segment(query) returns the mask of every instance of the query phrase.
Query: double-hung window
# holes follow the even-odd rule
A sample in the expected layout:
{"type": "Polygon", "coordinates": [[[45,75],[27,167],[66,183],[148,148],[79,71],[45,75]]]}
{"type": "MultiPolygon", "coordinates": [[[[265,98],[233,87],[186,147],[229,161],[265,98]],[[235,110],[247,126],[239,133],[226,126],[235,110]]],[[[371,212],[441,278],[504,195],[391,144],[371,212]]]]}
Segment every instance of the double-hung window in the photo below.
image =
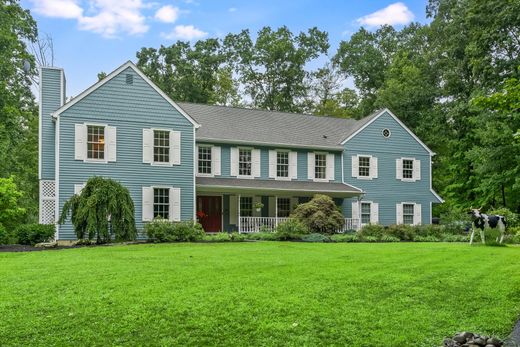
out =
{"type": "Polygon", "coordinates": [[[316,153],[315,156],[315,179],[326,179],[327,158],[326,154],[322,153],[316,153]]]}
{"type": "Polygon", "coordinates": [[[402,205],[403,215],[403,224],[413,225],[414,223],[414,209],[415,205],[413,204],[406,204],[406,203],[402,205]]]}
{"type": "Polygon", "coordinates": [[[276,217],[289,217],[291,208],[291,199],[289,198],[277,198],[277,212],[278,216],[276,217]]]}
{"type": "Polygon", "coordinates": [[[251,176],[252,174],[252,151],[253,150],[249,149],[240,148],[239,151],[239,173],[238,171],[239,176],[251,176]]]}
{"type": "Polygon", "coordinates": [[[105,126],[87,125],[87,159],[101,160],[105,159],[105,126]]]}
{"type": "Polygon", "coordinates": [[[414,160],[410,159],[403,159],[402,162],[402,175],[403,179],[413,179],[413,175],[414,169],[413,164],[414,166],[414,160]]]}
{"type": "Polygon", "coordinates": [[[153,212],[153,217],[158,218],[169,219],[170,203],[170,192],[169,188],[154,188],[153,191],[154,195],[153,212]]]}
{"type": "Polygon", "coordinates": [[[359,159],[359,169],[358,167],[359,172],[358,173],[360,177],[369,177],[370,175],[370,157],[360,156],[359,159]]]}
{"type": "Polygon", "coordinates": [[[170,131],[162,130],[153,130],[154,140],[154,146],[153,150],[154,156],[154,163],[170,163],[170,131]]]}
{"type": "Polygon", "coordinates": [[[251,197],[240,197],[240,216],[248,217],[252,217],[253,215],[253,198],[251,197]]]}
{"type": "Polygon", "coordinates": [[[288,178],[289,176],[289,152],[285,151],[277,151],[276,156],[277,154],[277,164],[276,173],[277,177],[288,178]]]}
{"type": "Polygon", "coordinates": [[[369,224],[371,221],[371,203],[363,203],[362,201],[361,206],[361,223],[364,224],[369,224]]]}
{"type": "Polygon", "coordinates": [[[212,174],[212,147],[208,146],[199,146],[198,155],[198,173],[201,174],[212,174]]]}

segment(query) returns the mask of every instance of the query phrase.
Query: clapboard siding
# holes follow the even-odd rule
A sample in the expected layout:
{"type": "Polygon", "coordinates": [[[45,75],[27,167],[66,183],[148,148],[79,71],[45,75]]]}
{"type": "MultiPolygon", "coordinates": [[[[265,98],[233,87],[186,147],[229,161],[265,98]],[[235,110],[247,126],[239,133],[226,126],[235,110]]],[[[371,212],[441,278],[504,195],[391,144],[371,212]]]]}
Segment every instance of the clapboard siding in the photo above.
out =
{"type": "MultiPolygon", "coordinates": [[[[181,220],[188,220],[194,218],[194,185],[193,168],[194,134],[193,125],[130,68],[128,68],[75,104],[60,115],[60,148],[59,207],[61,212],[64,202],[73,195],[74,184],[84,183],[92,176],[101,176],[115,179],[128,188],[135,205],[136,227],[142,230],[142,187],[157,185],[181,187],[181,220]],[[74,160],[74,124],[94,122],[115,126],[117,130],[117,161],[108,163],[86,163],[82,161],[74,160]],[[155,127],[172,129],[181,132],[181,165],[167,166],[154,166],[143,163],[142,152],[142,129],[155,127]],[[126,84],[126,74],[133,75],[133,85],[126,84]]],[[[75,238],[71,223],[67,223],[60,227],[60,239],[69,240],[75,238]]]]}
{"type": "Polygon", "coordinates": [[[43,67],[41,70],[41,118],[40,123],[41,137],[40,160],[41,166],[40,179],[53,180],[55,177],[55,125],[51,114],[57,110],[61,105],[62,100],[64,100],[64,85],[62,88],[62,80],[63,70],[54,68],[49,68],[43,67]]]}
{"type": "MultiPolygon", "coordinates": [[[[438,202],[430,190],[430,153],[420,144],[389,114],[385,113],[346,143],[344,153],[344,172],[345,182],[362,189],[367,193],[362,200],[379,202],[379,220],[381,224],[388,225],[396,223],[396,204],[402,202],[414,202],[422,205],[422,224],[431,224],[431,202],[438,202]],[[371,155],[378,158],[378,178],[370,180],[353,178],[351,170],[351,157],[359,154],[371,155]],[[413,157],[421,161],[421,180],[414,182],[406,182],[396,179],[396,159],[403,157],[413,157]],[[386,128],[390,130],[392,135],[388,138],[383,138],[381,131],[386,128]]],[[[346,217],[351,217],[351,199],[347,199],[343,205],[343,211],[346,217]]]]}
{"type": "MultiPolygon", "coordinates": [[[[228,178],[233,176],[230,175],[230,152],[232,147],[244,147],[260,149],[261,151],[261,170],[260,168],[261,177],[255,179],[273,179],[269,177],[269,150],[278,149],[290,150],[296,152],[297,152],[297,180],[302,181],[309,181],[307,173],[307,163],[308,159],[307,154],[313,150],[296,149],[292,148],[256,146],[250,146],[227,144],[211,143],[204,141],[197,141],[197,143],[209,145],[217,145],[221,147],[221,175],[216,177],[228,178]]],[[[326,153],[335,153],[335,174],[334,181],[330,182],[342,182],[341,174],[342,172],[341,163],[341,152],[329,152],[326,153]]],[[[321,150],[317,150],[317,152],[325,152],[321,150]]]]}

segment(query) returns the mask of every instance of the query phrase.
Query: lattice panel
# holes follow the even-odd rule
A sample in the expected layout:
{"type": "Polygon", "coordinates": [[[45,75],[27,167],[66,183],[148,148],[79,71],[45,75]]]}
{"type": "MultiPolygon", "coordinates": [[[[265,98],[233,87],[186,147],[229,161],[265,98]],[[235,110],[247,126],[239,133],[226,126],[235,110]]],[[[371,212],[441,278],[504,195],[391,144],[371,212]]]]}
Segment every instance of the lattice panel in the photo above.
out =
{"type": "Polygon", "coordinates": [[[55,181],[46,180],[42,180],[41,182],[40,180],[40,198],[55,198],[56,194],[55,189],[55,181]]]}
{"type": "Polygon", "coordinates": [[[55,204],[54,200],[43,200],[39,203],[41,203],[40,210],[40,223],[43,224],[54,224],[55,222],[55,204]]]}

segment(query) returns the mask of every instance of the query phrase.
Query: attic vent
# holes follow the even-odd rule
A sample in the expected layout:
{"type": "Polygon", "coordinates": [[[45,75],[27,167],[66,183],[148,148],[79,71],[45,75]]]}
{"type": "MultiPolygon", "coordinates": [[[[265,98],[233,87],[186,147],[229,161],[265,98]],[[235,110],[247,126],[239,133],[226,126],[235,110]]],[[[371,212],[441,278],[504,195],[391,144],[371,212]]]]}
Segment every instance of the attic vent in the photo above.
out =
{"type": "Polygon", "coordinates": [[[133,84],[133,75],[131,74],[126,74],[126,84],[131,85],[133,84]]]}

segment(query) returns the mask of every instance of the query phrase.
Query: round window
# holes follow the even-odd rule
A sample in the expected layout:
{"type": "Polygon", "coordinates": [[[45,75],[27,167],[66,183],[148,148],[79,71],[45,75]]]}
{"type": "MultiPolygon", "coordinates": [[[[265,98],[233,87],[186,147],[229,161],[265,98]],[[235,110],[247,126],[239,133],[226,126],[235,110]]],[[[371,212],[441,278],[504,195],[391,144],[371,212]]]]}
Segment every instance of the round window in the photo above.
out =
{"type": "Polygon", "coordinates": [[[391,135],[391,134],[390,130],[385,128],[385,129],[382,130],[382,134],[385,138],[389,138],[391,135]]]}

